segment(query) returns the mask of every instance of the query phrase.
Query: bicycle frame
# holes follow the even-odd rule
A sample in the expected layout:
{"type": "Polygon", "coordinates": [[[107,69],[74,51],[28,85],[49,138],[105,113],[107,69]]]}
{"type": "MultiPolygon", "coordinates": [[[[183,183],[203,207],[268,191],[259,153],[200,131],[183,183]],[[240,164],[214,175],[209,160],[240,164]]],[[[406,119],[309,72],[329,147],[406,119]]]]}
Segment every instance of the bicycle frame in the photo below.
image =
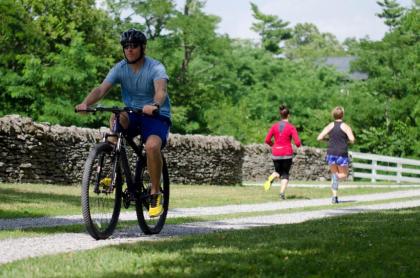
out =
{"type": "MultiPolygon", "coordinates": [[[[128,137],[126,133],[122,131],[121,125],[119,121],[120,116],[120,112],[114,111],[113,112],[115,116],[113,125],[113,129],[114,133],[111,134],[105,133],[103,137],[103,141],[106,142],[108,137],[117,137],[117,142],[115,147],[116,157],[116,162],[121,161],[122,170],[124,171],[126,181],[129,191],[132,190],[140,189],[141,195],[140,197],[147,197],[147,193],[144,190],[140,175],[140,163],[145,163],[143,152],[143,141],[141,137],[140,144],[137,145],[132,138],[128,137]],[[127,142],[137,156],[136,167],[135,166],[134,180],[133,178],[126,152],[122,150],[125,146],[127,142]]],[[[115,183],[115,176],[112,184],[113,186],[115,183]]]]}

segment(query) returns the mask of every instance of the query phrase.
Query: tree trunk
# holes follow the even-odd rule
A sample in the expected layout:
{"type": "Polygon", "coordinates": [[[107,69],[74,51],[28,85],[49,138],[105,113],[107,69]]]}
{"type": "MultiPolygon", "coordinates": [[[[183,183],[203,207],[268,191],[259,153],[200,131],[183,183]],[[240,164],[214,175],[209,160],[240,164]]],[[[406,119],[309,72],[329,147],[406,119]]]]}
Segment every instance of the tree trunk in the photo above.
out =
{"type": "MultiPolygon", "coordinates": [[[[193,47],[188,45],[188,38],[187,40],[188,35],[184,31],[183,37],[184,57],[182,62],[181,67],[180,73],[178,77],[178,80],[180,83],[184,83],[186,78],[187,73],[193,50],[193,47]]],[[[193,0],[188,0],[185,2],[184,11],[184,16],[188,17],[189,15],[190,5],[193,4],[193,0]]]]}

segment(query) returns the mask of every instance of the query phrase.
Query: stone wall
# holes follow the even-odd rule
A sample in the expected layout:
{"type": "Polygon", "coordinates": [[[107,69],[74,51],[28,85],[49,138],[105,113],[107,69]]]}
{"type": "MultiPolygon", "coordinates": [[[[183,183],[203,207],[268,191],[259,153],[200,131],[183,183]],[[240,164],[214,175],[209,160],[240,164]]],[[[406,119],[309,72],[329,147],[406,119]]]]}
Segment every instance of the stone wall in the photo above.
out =
{"type": "MultiPolygon", "coordinates": [[[[0,118],[0,182],[10,182],[51,183],[68,184],[81,182],[84,162],[92,146],[101,139],[101,134],[108,129],[97,130],[73,127],[65,127],[34,122],[29,118],[21,117],[14,114],[0,118]]],[[[195,184],[211,184],[228,185],[241,183],[242,161],[243,150],[240,143],[229,137],[201,136],[171,134],[167,146],[164,151],[170,171],[170,179],[172,183],[195,184]]]]}
{"type": "Polygon", "coordinates": [[[63,127],[59,126],[33,122],[30,118],[21,117],[16,115],[11,115],[0,118],[0,182],[22,182],[37,183],[41,182],[50,183],[65,183],[63,184],[75,183],[81,180],[83,169],[84,160],[87,156],[92,144],[100,138],[100,132],[92,129],[71,127],[63,127]]]}
{"type": "MultiPolygon", "coordinates": [[[[294,150],[295,154],[292,167],[290,174],[290,180],[298,180],[302,181],[313,180],[324,181],[330,178],[329,169],[324,160],[327,150],[308,147],[302,147],[294,150]]],[[[266,179],[274,170],[274,166],[271,157],[271,151],[269,146],[260,144],[245,145],[242,172],[243,180],[260,182],[266,179]]]]}
{"type": "MultiPolygon", "coordinates": [[[[102,135],[107,129],[96,130],[87,128],[67,127],[34,122],[29,118],[11,115],[0,118],[0,182],[20,182],[69,184],[81,182],[84,162],[92,146],[101,139],[102,135]]],[[[274,170],[269,147],[262,144],[242,145],[231,137],[171,134],[167,146],[164,151],[167,161],[171,183],[192,184],[206,184],[225,185],[240,184],[244,181],[263,181],[274,170]]],[[[325,150],[306,147],[297,149],[291,173],[291,180],[329,180],[328,169],[324,162],[325,150]]]]}
{"type": "Polygon", "coordinates": [[[190,184],[207,184],[224,185],[241,184],[242,180],[241,171],[242,173],[242,162],[243,150],[239,142],[230,137],[193,135],[188,135],[170,134],[168,144],[164,151],[170,174],[170,180],[175,183],[190,184]]]}

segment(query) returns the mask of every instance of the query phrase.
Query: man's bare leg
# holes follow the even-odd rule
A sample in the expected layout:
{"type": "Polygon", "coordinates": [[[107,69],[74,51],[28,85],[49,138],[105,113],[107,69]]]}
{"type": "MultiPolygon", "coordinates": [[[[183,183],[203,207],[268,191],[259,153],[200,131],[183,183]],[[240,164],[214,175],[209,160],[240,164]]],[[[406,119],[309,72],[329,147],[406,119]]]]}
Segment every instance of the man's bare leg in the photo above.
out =
{"type": "Polygon", "coordinates": [[[162,160],[161,151],[162,141],[160,137],[156,135],[150,135],[147,140],[145,147],[146,152],[147,156],[147,165],[152,184],[151,194],[160,193],[160,182],[163,162],[162,160]]]}
{"type": "MultiPolygon", "coordinates": [[[[126,112],[121,112],[123,113],[120,113],[119,121],[122,127],[122,128],[127,129],[129,124],[129,120],[128,115],[126,112]]],[[[114,125],[115,118],[115,114],[112,114],[110,118],[109,123],[111,131],[112,132],[114,125]]],[[[110,143],[116,144],[117,142],[117,138],[112,136],[107,138],[110,143]]]]}

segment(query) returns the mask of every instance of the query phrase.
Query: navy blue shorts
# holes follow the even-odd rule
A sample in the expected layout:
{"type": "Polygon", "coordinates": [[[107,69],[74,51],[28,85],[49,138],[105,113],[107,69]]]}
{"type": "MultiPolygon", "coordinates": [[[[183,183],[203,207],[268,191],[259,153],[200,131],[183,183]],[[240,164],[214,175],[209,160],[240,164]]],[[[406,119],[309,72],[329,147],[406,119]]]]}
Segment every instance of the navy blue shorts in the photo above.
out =
{"type": "Polygon", "coordinates": [[[326,157],[326,161],[328,164],[329,165],[348,166],[349,164],[349,160],[348,156],[343,156],[331,155],[327,155],[326,157]]]}
{"type": "Polygon", "coordinates": [[[128,113],[129,119],[129,125],[126,131],[129,137],[134,137],[140,134],[142,138],[143,142],[146,142],[148,137],[151,135],[156,135],[160,137],[162,141],[162,149],[167,143],[167,139],[168,139],[171,122],[169,118],[160,115],[156,116],[151,116],[143,114],[142,115],[134,113],[128,113]]]}

